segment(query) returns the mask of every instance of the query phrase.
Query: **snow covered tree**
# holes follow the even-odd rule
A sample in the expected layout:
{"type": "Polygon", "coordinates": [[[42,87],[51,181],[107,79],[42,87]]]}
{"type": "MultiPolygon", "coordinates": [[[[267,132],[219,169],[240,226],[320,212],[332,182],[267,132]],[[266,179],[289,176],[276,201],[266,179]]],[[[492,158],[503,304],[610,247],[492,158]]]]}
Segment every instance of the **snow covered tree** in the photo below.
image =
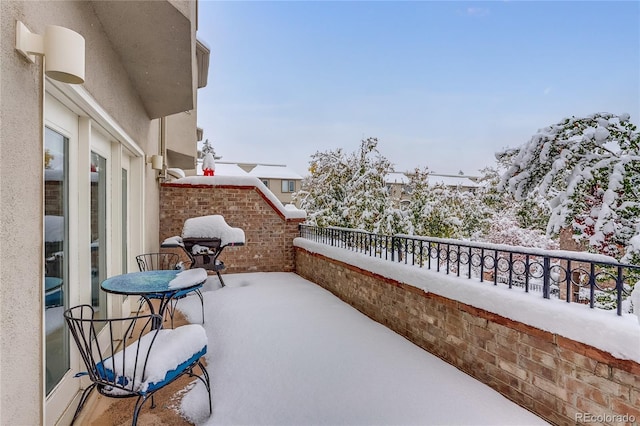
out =
{"type": "Polygon", "coordinates": [[[556,241],[548,237],[541,231],[537,229],[527,229],[520,226],[517,219],[512,212],[507,211],[506,214],[498,214],[493,217],[486,233],[479,239],[483,241],[496,244],[506,244],[515,246],[532,247],[546,249],[557,249],[558,245],[556,241]]]}
{"type": "Polygon", "coordinates": [[[383,178],[392,170],[391,164],[377,149],[378,139],[368,138],[361,141],[358,151],[347,155],[340,149],[318,152],[313,155],[310,164],[310,175],[303,180],[301,190],[293,195],[293,199],[308,212],[308,222],[318,226],[338,226],[364,230],[377,233],[390,234],[407,232],[410,223],[404,212],[393,207],[383,178]]]}
{"type": "Polygon", "coordinates": [[[428,180],[429,172],[426,167],[422,169],[416,168],[410,175],[411,198],[407,210],[413,227],[413,231],[416,235],[446,238],[471,238],[482,233],[486,230],[491,211],[483,202],[483,197],[478,194],[442,185],[431,186],[428,180]]]}
{"type": "MultiPolygon", "coordinates": [[[[516,201],[512,194],[500,189],[501,174],[499,168],[503,166],[498,163],[498,167],[488,167],[481,170],[482,174],[478,182],[480,186],[476,193],[482,200],[482,204],[491,212],[490,215],[500,217],[507,215],[515,218],[518,227],[524,229],[545,231],[551,212],[548,200],[540,194],[537,188],[536,188],[522,200],[516,201]]],[[[516,228],[512,228],[516,232],[516,228]]]]}
{"type": "Polygon", "coordinates": [[[323,152],[317,152],[312,155],[309,168],[310,174],[303,179],[301,190],[293,194],[293,201],[299,203],[300,208],[308,212],[307,222],[321,227],[332,226],[348,227],[348,220],[343,216],[347,184],[351,177],[350,165],[344,152],[340,149],[323,152]]]}
{"type": "Polygon", "coordinates": [[[547,234],[556,235],[562,228],[568,226],[572,228],[576,240],[585,244],[590,251],[609,255],[626,262],[639,263],[640,257],[640,232],[640,136],[627,113],[619,116],[609,113],[598,113],[582,118],[571,117],[541,130],[520,148],[508,150],[498,154],[498,158],[511,165],[502,177],[500,184],[520,202],[537,189],[541,196],[551,199],[551,216],[547,225],[547,234]]]}
{"type": "Polygon", "coordinates": [[[427,228],[425,224],[424,216],[426,212],[425,210],[429,204],[433,201],[430,192],[428,180],[429,171],[427,166],[423,168],[415,168],[413,172],[409,176],[409,186],[411,189],[411,196],[407,210],[413,229],[414,235],[427,236],[427,228]]]}
{"type": "Polygon", "coordinates": [[[215,156],[215,151],[210,142],[209,142],[207,138],[203,144],[201,152],[204,155],[210,153],[215,156]]]}
{"type": "Polygon", "coordinates": [[[343,215],[351,228],[364,230],[376,233],[380,232],[380,227],[385,217],[386,208],[391,205],[388,202],[389,196],[384,179],[386,175],[392,171],[391,164],[385,157],[380,154],[377,148],[378,138],[368,138],[361,141],[359,150],[350,156],[349,161],[351,176],[346,186],[343,215]]]}

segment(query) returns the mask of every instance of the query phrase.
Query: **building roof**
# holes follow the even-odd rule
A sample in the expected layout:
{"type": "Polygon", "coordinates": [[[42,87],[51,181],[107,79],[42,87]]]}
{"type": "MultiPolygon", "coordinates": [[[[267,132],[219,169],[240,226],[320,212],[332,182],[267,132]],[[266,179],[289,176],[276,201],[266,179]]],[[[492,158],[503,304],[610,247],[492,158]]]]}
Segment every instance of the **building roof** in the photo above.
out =
{"type": "Polygon", "coordinates": [[[249,173],[250,176],[254,176],[259,178],[272,179],[287,179],[302,180],[303,177],[291,169],[284,165],[265,165],[257,164],[249,173]]]}
{"type": "Polygon", "coordinates": [[[403,173],[395,172],[390,172],[392,173],[388,173],[385,177],[385,183],[392,184],[408,184],[410,183],[410,179],[403,173]]]}
{"type": "Polygon", "coordinates": [[[472,177],[463,175],[442,175],[431,173],[429,173],[428,178],[429,185],[434,186],[440,184],[449,187],[457,187],[476,188],[481,186],[472,177]]]}

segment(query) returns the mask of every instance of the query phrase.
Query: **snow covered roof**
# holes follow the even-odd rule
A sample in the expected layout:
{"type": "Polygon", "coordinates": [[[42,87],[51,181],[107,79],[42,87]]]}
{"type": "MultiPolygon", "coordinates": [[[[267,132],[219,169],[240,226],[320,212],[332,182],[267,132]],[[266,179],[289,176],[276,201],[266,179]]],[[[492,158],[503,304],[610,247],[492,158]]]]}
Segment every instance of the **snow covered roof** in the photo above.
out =
{"type": "Polygon", "coordinates": [[[395,172],[391,172],[385,176],[385,183],[392,184],[409,184],[410,181],[408,177],[403,173],[395,172]]]}
{"type": "Polygon", "coordinates": [[[190,176],[172,181],[171,184],[186,185],[204,185],[213,187],[218,185],[241,186],[255,186],[286,219],[290,219],[307,218],[306,211],[295,208],[295,206],[289,206],[285,207],[279,199],[256,177],[247,175],[246,172],[244,176],[230,176],[218,175],[217,172],[215,176],[190,176]]]}
{"type": "MultiPolygon", "coordinates": [[[[248,176],[247,172],[238,166],[238,164],[230,163],[225,163],[215,162],[215,176],[248,176]]],[[[199,177],[203,175],[203,165],[202,161],[198,161],[196,169],[196,173],[199,177]]]]}
{"type": "Polygon", "coordinates": [[[443,185],[447,187],[459,187],[476,188],[482,186],[473,180],[469,176],[459,175],[461,176],[447,175],[440,175],[432,173],[429,173],[428,178],[429,185],[434,186],[439,184],[443,185]]]}
{"type": "Polygon", "coordinates": [[[220,163],[216,163],[215,170],[215,174],[221,176],[245,176],[249,174],[236,164],[220,163]]]}
{"type": "Polygon", "coordinates": [[[260,178],[283,179],[291,179],[302,180],[303,177],[291,169],[286,166],[282,165],[262,165],[258,164],[247,174],[260,178]]]}

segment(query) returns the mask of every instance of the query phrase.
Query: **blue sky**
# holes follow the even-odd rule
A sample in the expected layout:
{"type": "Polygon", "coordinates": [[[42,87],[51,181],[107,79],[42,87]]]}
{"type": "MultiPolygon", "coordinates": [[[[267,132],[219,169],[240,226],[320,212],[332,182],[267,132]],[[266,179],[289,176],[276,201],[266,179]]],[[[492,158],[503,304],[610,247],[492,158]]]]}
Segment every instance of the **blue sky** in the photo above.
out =
{"type": "Polygon", "coordinates": [[[537,130],[572,115],[579,116],[598,112],[629,113],[634,124],[640,125],[640,2],[519,1],[325,2],[260,2],[200,0],[198,37],[212,49],[208,86],[199,90],[198,123],[222,160],[286,164],[299,173],[306,174],[311,154],[341,147],[348,152],[356,150],[362,138],[378,137],[380,152],[402,172],[427,165],[432,172],[477,174],[480,168],[495,165],[494,152],[526,143],[537,130]]]}

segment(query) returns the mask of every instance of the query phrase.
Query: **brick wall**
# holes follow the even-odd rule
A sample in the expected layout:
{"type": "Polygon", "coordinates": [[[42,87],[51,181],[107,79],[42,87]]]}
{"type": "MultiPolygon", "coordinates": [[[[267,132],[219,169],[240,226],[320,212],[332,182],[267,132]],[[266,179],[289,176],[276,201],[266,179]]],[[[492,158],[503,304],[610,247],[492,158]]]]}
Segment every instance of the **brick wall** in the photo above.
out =
{"type": "Polygon", "coordinates": [[[287,219],[256,186],[216,186],[190,185],[165,183],[160,188],[160,229],[159,244],[167,237],[181,234],[184,222],[187,218],[217,214],[222,215],[229,226],[243,229],[245,233],[245,246],[225,248],[220,258],[226,265],[226,272],[265,272],[280,271],[289,272],[294,270],[294,258],[293,239],[299,234],[298,225],[305,219],[287,219]]]}
{"type": "Polygon", "coordinates": [[[640,364],[631,361],[618,359],[598,349],[500,316],[381,276],[296,246],[296,273],[322,286],[370,317],[498,391],[513,401],[537,414],[553,424],[564,425],[585,423],[602,424],[638,424],[640,420],[640,364]]]}

